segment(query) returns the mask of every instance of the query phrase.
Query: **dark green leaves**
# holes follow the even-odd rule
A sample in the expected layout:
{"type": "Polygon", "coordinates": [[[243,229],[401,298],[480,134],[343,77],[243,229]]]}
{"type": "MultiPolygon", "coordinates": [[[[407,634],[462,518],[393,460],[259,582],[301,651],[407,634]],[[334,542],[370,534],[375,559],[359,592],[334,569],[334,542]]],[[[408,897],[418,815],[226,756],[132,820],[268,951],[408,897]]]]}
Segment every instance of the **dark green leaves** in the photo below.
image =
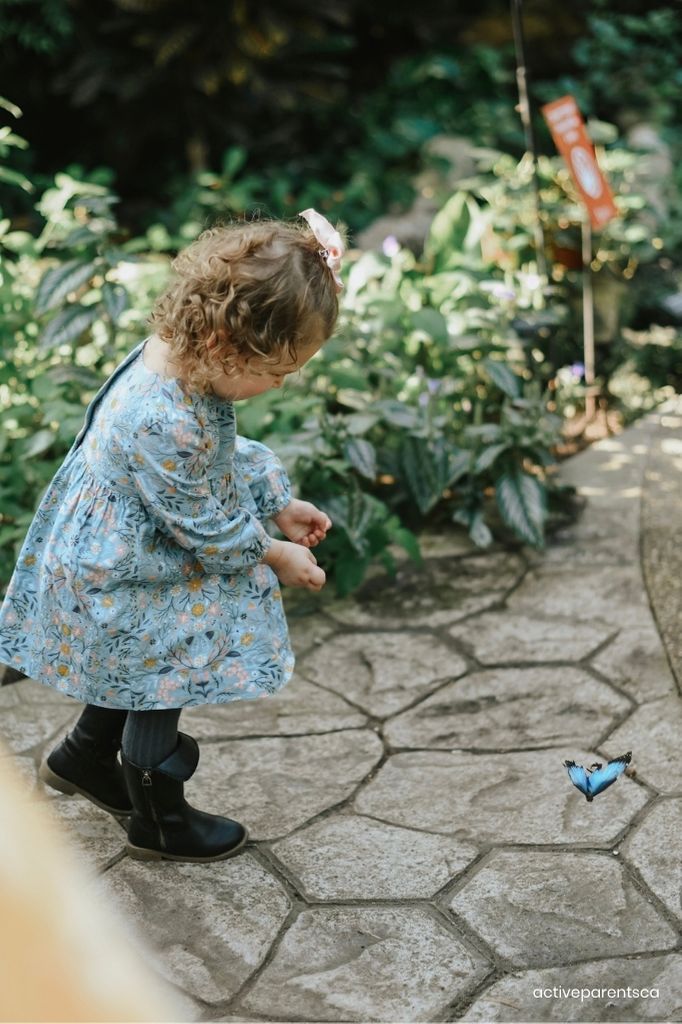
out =
{"type": "Polygon", "coordinates": [[[521,387],[522,381],[510,368],[506,363],[500,360],[495,360],[491,358],[487,358],[482,361],[483,366],[488,375],[495,385],[509,397],[515,399],[519,397],[521,393],[521,387]]]}
{"type": "Polygon", "coordinates": [[[350,464],[363,476],[368,479],[373,481],[376,477],[376,453],[373,445],[365,439],[355,437],[348,440],[344,446],[344,453],[350,464]]]}
{"type": "Polygon", "coordinates": [[[69,343],[80,337],[93,323],[98,317],[99,313],[98,308],[93,306],[86,307],[79,304],[73,304],[68,306],[52,319],[43,332],[38,346],[39,350],[43,351],[69,343]]]}
{"type": "Polygon", "coordinates": [[[77,259],[69,260],[46,272],[41,279],[37,292],[35,304],[35,310],[37,314],[41,314],[56,307],[71,293],[76,291],[93,277],[96,272],[98,265],[97,261],[84,261],[77,259]]]}
{"type": "Polygon", "coordinates": [[[527,543],[539,547],[543,545],[543,528],[546,515],[546,489],[535,476],[527,475],[520,468],[516,467],[502,474],[496,481],[496,496],[499,509],[505,522],[527,543]]]}
{"type": "Polygon", "coordinates": [[[400,461],[406,482],[423,515],[433,508],[442,497],[444,491],[468,472],[470,464],[470,455],[468,451],[451,448],[441,439],[433,444],[409,435],[403,439],[400,452],[400,461]]]}

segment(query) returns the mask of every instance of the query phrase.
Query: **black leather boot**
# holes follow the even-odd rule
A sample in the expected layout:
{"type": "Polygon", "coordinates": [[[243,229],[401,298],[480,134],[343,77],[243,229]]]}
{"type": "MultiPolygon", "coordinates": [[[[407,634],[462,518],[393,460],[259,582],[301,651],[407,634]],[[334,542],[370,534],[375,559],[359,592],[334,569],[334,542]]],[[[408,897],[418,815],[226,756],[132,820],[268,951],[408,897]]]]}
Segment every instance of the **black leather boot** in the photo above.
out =
{"type": "Polygon", "coordinates": [[[88,706],[75,726],[41,763],[39,770],[40,779],[53,788],[70,795],[79,794],[84,796],[97,806],[116,816],[128,816],[133,808],[128,792],[122,767],[117,759],[126,712],[88,706]]]}
{"type": "Polygon", "coordinates": [[[127,853],[135,859],[148,860],[166,859],[187,862],[204,862],[224,859],[238,853],[245,845],[248,834],[244,826],[232,819],[203,812],[191,806],[184,798],[184,784],[195,772],[199,758],[198,743],[189,735],[179,732],[177,748],[158,765],[146,767],[134,764],[122,753],[123,770],[133,804],[133,812],[129,823],[127,853]]]}

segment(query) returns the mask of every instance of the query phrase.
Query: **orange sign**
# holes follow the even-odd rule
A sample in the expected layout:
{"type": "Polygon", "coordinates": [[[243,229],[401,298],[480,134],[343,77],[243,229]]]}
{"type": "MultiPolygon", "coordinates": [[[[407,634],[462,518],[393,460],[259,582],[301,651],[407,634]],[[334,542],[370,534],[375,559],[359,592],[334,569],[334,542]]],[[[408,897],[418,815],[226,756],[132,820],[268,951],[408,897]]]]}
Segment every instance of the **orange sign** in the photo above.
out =
{"type": "Polygon", "coordinates": [[[541,109],[557,148],[565,160],[589,214],[592,225],[595,229],[601,228],[618,213],[611,190],[597,163],[593,146],[575,99],[569,94],[557,100],[545,105],[541,109]]]}

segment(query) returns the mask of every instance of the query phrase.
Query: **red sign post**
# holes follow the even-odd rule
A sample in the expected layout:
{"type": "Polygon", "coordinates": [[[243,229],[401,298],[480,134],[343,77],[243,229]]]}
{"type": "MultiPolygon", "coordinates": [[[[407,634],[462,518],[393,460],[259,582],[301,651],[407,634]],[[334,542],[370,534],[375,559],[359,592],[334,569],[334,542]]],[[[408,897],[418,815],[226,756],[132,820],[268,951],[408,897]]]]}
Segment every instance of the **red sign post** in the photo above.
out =
{"type": "Polygon", "coordinates": [[[592,227],[598,230],[618,213],[610,188],[597,163],[593,146],[575,99],[568,95],[541,107],[542,112],[558,150],[564,158],[590,217],[592,227]]]}
{"type": "Polygon", "coordinates": [[[591,228],[600,229],[618,213],[611,190],[597,163],[593,145],[574,97],[567,95],[541,108],[557,148],[566,162],[582,199],[587,215],[582,218],[583,313],[584,352],[586,395],[586,417],[588,421],[594,417],[595,407],[595,397],[599,390],[595,385],[594,309],[591,271],[592,253],[592,239],[591,228]]]}

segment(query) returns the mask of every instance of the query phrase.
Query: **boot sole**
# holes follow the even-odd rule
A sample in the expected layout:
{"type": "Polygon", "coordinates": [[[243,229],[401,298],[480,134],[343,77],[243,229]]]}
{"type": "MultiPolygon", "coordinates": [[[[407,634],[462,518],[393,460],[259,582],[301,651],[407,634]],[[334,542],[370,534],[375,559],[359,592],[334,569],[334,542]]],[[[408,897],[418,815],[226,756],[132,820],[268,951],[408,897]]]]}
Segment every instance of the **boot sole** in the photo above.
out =
{"type": "Polygon", "coordinates": [[[132,813],[132,808],[125,810],[107,805],[99,800],[86,790],[59,776],[50,769],[47,761],[43,761],[39,767],[38,774],[41,780],[52,788],[67,795],[81,795],[101,809],[117,817],[129,817],[132,813]]]}
{"type": "Polygon", "coordinates": [[[125,849],[128,856],[134,859],[146,861],[168,860],[195,863],[204,863],[226,859],[240,852],[246,844],[249,833],[245,828],[245,833],[242,839],[237,845],[222,853],[207,857],[196,857],[173,854],[151,849],[137,847],[127,842],[125,849]]]}

